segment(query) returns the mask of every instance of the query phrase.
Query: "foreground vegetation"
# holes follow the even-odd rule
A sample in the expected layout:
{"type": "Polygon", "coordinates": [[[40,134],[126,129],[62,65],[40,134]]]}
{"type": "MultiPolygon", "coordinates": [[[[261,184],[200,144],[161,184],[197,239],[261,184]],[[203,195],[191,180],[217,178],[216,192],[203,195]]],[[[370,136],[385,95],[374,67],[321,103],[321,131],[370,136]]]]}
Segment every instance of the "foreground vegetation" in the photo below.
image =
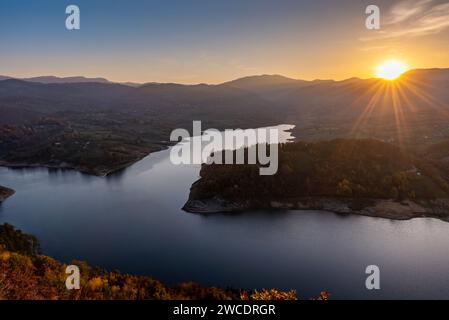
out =
{"type": "MultiPolygon", "coordinates": [[[[124,274],[117,272],[111,272],[89,266],[86,262],[76,261],[71,262],[80,268],[81,274],[81,290],[67,290],[65,284],[67,274],[65,273],[66,265],[46,256],[39,255],[38,243],[35,237],[25,234],[9,225],[0,225],[0,299],[20,300],[27,299],[54,299],[99,300],[123,299],[128,300],[196,300],[200,299],[215,300],[296,300],[296,291],[281,292],[275,289],[258,291],[249,291],[201,286],[195,283],[184,283],[173,286],[168,286],[150,277],[124,274]]],[[[320,300],[327,299],[328,294],[324,292],[317,298],[320,300]]]]}

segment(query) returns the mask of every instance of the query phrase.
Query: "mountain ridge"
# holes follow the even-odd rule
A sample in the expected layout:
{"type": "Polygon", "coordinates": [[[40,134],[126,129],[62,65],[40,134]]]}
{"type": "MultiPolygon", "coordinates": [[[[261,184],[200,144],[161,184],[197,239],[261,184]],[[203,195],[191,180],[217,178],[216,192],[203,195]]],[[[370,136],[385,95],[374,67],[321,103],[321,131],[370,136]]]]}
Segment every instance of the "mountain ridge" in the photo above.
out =
{"type": "MultiPolygon", "coordinates": [[[[61,83],[101,83],[120,84],[133,87],[137,87],[158,84],[175,84],[187,86],[205,85],[214,86],[219,86],[223,85],[234,86],[245,85],[257,83],[260,85],[278,84],[276,85],[295,84],[313,84],[327,82],[339,83],[346,82],[350,80],[367,80],[378,79],[374,77],[368,78],[352,77],[340,80],[328,79],[319,79],[309,80],[292,78],[279,74],[255,74],[241,77],[220,83],[216,84],[199,83],[189,84],[180,84],[173,82],[150,82],[138,83],[129,81],[121,82],[112,81],[102,77],[71,76],[65,77],[53,76],[53,75],[29,77],[21,78],[3,75],[0,75],[0,81],[12,79],[48,84],[61,83]]],[[[405,76],[416,73],[431,72],[449,72],[449,68],[418,68],[414,69],[410,69],[402,75],[405,76]]]]}
{"type": "Polygon", "coordinates": [[[192,120],[201,120],[204,128],[227,129],[264,127],[284,123],[296,125],[292,133],[298,140],[313,141],[340,138],[370,138],[393,143],[406,148],[418,148],[449,140],[449,129],[447,125],[449,117],[449,69],[414,70],[405,74],[397,81],[352,78],[342,81],[321,80],[317,81],[296,80],[276,75],[267,75],[243,78],[231,84],[209,85],[205,84],[189,85],[166,83],[150,83],[137,87],[114,83],[56,83],[46,84],[14,79],[0,80],[0,164],[12,166],[24,165],[72,168],[95,174],[104,175],[127,166],[152,152],[168,146],[171,131],[176,128],[192,128],[192,120]]]}

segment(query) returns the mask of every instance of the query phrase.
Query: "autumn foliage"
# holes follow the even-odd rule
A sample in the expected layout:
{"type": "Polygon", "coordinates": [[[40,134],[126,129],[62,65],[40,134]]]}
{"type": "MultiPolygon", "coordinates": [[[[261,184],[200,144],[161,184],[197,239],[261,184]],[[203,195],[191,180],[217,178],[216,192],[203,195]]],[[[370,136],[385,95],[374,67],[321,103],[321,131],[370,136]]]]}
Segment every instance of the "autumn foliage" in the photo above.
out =
{"type": "Polygon", "coordinates": [[[296,291],[285,292],[274,289],[258,291],[251,291],[205,287],[192,282],[169,286],[165,285],[159,281],[147,276],[138,276],[107,271],[89,266],[86,262],[74,261],[70,264],[79,266],[81,275],[80,290],[68,290],[65,285],[67,276],[65,272],[67,265],[59,262],[49,257],[37,254],[38,244],[36,238],[23,233],[8,225],[0,225],[0,299],[17,300],[167,300],[296,300],[296,291]]]}

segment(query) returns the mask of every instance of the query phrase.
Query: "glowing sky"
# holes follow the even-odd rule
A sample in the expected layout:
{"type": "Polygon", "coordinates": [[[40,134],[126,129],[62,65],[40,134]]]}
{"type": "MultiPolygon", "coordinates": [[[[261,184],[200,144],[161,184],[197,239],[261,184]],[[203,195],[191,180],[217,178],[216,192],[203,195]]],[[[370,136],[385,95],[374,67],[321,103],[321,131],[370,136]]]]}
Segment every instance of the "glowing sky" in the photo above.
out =
{"type": "Polygon", "coordinates": [[[400,1],[382,0],[359,1],[349,0],[197,0],[109,0],[41,0],[37,1],[13,0],[0,0],[0,74],[18,77],[44,75],[105,77],[114,81],[200,83],[217,83],[248,75],[263,74],[278,74],[301,79],[342,79],[355,76],[365,78],[374,76],[376,67],[384,60],[394,59],[403,61],[412,68],[449,67],[449,1],[429,0],[404,0],[400,1]],[[378,4],[382,13],[382,27],[379,32],[365,29],[365,7],[370,4],[378,4]],[[65,6],[76,3],[81,8],[81,31],[67,31],[65,27],[65,6]]]}

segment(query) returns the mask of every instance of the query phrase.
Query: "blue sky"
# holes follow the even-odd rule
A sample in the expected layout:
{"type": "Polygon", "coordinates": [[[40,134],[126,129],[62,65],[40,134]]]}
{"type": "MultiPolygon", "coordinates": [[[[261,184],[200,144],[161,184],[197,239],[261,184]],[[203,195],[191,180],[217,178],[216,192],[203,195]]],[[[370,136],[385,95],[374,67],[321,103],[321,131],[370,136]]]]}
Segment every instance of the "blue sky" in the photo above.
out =
{"type": "MultiPolygon", "coordinates": [[[[388,35],[414,27],[407,24],[419,13],[423,22],[428,22],[433,10],[449,1],[425,0],[374,1],[332,0],[212,0],[207,1],[169,0],[162,1],[150,0],[74,0],[70,1],[52,0],[0,0],[0,73],[20,77],[53,74],[63,76],[75,75],[102,76],[118,81],[155,81],[189,83],[216,83],[251,74],[282,74],[292,77],[309,79],[320,78],[343,78],[353,76],[369,76],[377,61],[393,57],[407,60],[417,67],[444,66],[449,61],[445,55],[448,41],[448,33],[445,25],[439,25],[437,32],[421,35],[417,38],[415,34],[390,38],[381,33],[375,35],[364,28],[364,11],[367,4],[377,3],[385,14],[385,21],[393,21],[398,12],[408,14],[407,19],[388,26],[388,35]],[[70,4],[79,5],[81,12],[81,31],[69,31],[65,29],[65,7],[70,4]],[[425,59],[429,46],[435,49],[436,55],[425,59]],[[421,9],[414,13],[407,8],[421,9]],[[417,47],[425,43],[427,49],[417,47]]],[[[430,22],[436,24],[439,20],[435,19],[430,22]]]]}

